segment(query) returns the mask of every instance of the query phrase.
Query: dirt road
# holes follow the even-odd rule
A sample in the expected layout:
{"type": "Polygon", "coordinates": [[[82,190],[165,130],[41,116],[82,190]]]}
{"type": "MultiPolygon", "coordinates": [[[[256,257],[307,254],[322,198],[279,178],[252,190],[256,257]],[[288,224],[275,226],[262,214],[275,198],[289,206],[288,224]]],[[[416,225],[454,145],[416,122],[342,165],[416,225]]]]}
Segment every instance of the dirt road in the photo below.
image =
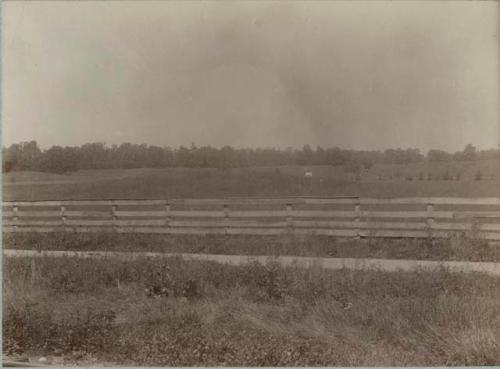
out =
{"type": "Polygon", "coordinates": [[[272,260],[285,265],[309,266],[314,265],[329,269],[376,269],[387,271],[426,269],[436,269],[444,267],[452,271],[475,272],[483,272],[488,274],[500,276],[500,263],[492,262],[441,261],[385,259],[331,258],[284,256],[275,257],[265,256],[227,255],[203,254],[176,254],[168,253],[136,252],[62,251],[45,251],[39,252],[32,250],[3,250],[3,255],[9,257],[16,257],[31,256],[40,257],[44,256],[53,257],[111,258],[118,258],[124,260],[131,260],[144,257],[165,257],[180,256],[186,259],[197,260],[206,260],[235,265],[239,265],[255,261],[262,263],[272,260]]]}

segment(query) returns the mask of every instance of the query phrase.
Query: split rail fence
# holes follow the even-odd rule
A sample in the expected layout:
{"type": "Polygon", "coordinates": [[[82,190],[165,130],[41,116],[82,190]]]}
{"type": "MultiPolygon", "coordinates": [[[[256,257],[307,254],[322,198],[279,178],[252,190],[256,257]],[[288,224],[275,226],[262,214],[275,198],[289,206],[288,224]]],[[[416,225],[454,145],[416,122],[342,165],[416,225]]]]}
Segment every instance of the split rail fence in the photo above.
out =
{"type": "Polygon", "coordinates": [[[447,237],[454,233],[491,240],[500,240],[500,198],[390,198],[384,199],[349,197],[321,198],[302,197],[298,198],[254,198],[143,200],[74,200],[52,201],[3,201],[3,232],[96,232],[190,234],[247,234],[252,235],[299,234],[312,234],[347,237],[389,237],[408,238],[447,237]]]}

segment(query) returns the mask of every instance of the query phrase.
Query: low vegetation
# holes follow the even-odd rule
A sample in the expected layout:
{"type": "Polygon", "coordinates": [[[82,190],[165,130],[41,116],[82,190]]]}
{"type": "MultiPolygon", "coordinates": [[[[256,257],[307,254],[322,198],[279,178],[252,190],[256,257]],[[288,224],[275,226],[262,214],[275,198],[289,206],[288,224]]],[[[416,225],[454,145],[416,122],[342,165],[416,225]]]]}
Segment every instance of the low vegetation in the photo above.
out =
{"type": "Polygon", "coordinates": [[[479,274],[455,274],[446,270],[405,272],[326,270],[313,266],[308,268],[282,267],[274,263],[231,266],[199,261],[187,261],[177,258],[129,261],[42,257],[37,259],[33,275],[30,258],[4,258],[3,277],[3,351],[8,354],[44,355],[49,359],[66,365],[104,362],[127,365],[279,366],[448,365],[494,365],[500,363],[500,278],[479,274]]]}
{"type": "Polygon", "coordinates": [[[4,233],[3,245],[5,249],[60,250],[75,251],[116,251],[139,252],[192,253],[246,255],[263,255],[276,256],[281,255],[346,258],[376,258],[399,259],[441,260],[490,261],[500,261],[500,246],[478,239],[471,239],[458,235],[445,239],[436,239],[432,240],[422,239],[341,239],[324,236],[259,236],[179,235],[123,234],[108,232],[96,233],[39,233],[4,233]]]}

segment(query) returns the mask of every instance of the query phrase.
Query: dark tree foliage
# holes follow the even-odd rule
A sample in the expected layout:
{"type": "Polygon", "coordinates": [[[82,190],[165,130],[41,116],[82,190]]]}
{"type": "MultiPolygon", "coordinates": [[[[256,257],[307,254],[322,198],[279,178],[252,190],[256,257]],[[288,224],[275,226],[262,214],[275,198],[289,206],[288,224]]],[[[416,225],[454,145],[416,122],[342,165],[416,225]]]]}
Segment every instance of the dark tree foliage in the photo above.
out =
{"type": "Polygon", "coordinates": [[[452,160],[453,159],[453,155],[445,151],[439,150],[429,150],[427,156],[428,161],[433,162],[447,162],[452,160]]]}
{"type": "MultiPolygon", "coordinates": [[[[64,173],[84,169],[166,168],[171,167],[214,168],[226,169],[236,167],[302,165],[343,165],[349,170],[356,168],[353,172],[358,172],[362,169],[368,169],[378,163],[405,164],[425,161],[426,157],[417,149],[390,149],[382,151],[345,150],[337,147],[329,148],[304,146],[300,149],[252,148],[235,148],[228,146],[217,148],[206,146],[197,147],[194,143],[189,147],[182,146],[178,148],[163,147],[141,144],[123,143],[119,145],[108,146],[104,143],[98,142],[70,147],[54,146],[42,151],[36,141],[14,144],[2,150],[4,172],[25,170],[64,173]]],[[[430,150],[427,155],[427,161],[474,160],[500,158],[500,150],[477,151],[474,146],[468,145],[464,150],[453,154],[438,150],[430,150]]]]}
{"type": "Polygon", "coordinates": [[[42,153],[35,140],[28,142],[24,142],[17,144],[13,144],[8,148],[3,148],[2,153],[4,168],[6,167],[10,170],[36,170],[40,168],[42,153]]]}
{"type": "Polygon", "coordinates": [[[408,164],[414,162],[418,162],[423,161],[424,157],[423,156],[418,149],[408,149],[404,150],[399,148],[397,149],[389,149],[384,151],[384,163],[404,164],[408,164]]]}

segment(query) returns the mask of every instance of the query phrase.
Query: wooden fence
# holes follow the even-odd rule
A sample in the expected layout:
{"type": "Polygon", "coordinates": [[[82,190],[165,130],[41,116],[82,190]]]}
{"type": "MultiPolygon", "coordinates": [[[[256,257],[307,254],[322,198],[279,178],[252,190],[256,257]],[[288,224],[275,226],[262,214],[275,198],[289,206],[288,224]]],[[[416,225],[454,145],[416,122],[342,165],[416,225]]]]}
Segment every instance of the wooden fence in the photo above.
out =
{"type": "Polygon", "coordinates": [[[500,240],[500,198],[394,198],[382,199],[349,197],[323,198],[302,197],[298,198],[250,198],[146,200],[74,200],[52,201],[21,201],[3,202],[3,232],[55,232],[59,231],[80,232],[158,233],[171,234],[248,234],[252,235],[297,234],[314,234],[349,237],[447,237],[453,234],[461,233],[468,237],[481,238],[489,240],[500,240]]]}

